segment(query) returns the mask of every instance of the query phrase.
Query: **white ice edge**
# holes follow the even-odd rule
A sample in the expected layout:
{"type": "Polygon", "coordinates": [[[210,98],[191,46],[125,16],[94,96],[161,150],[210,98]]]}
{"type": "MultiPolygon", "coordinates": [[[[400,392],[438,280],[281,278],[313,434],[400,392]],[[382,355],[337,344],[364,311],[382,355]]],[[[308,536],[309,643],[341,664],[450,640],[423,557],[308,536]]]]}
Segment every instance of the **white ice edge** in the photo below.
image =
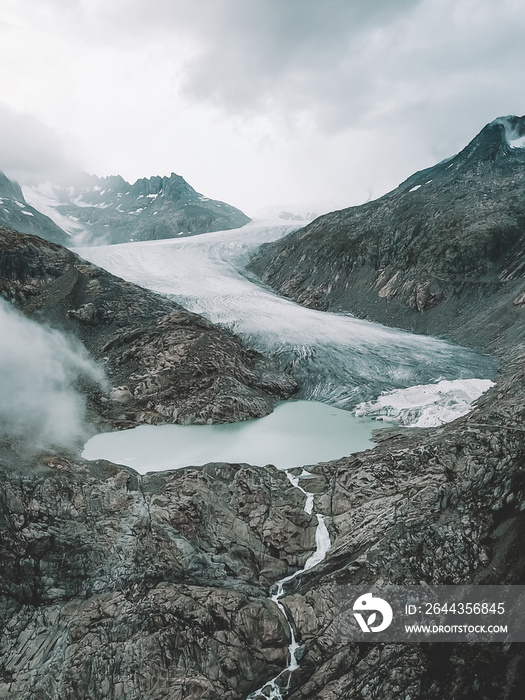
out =
{"type": "Polygon", "coordinates": [[[435,384],[418,385],[403,389],[383,393],[376,400],[360,403],[355,410],[355,415],[362,417],[372,417],[381,420],[389,420],[408,427],[435,427],[456,419],[470,412],[473,404],[479,397],[495,384],[489,379],[443,380],[435,384]]]}

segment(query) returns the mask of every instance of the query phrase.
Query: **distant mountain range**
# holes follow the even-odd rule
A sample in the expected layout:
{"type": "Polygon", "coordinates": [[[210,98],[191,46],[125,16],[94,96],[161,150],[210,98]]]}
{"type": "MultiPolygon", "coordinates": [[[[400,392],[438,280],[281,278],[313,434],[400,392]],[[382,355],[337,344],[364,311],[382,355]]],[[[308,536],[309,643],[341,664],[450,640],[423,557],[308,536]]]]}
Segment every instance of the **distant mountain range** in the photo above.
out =
{"type": "Polygon", "coordinates": [[[141,178],[132,185],[119,176],[99,177],[83,173],[74,183],[60,185],[48,182],[34,186],[21,187],[0,172],[0,224],[25,233],[33,233],[55,243],[66,244],[73,242],[87,244],[117,243],[188,236],[218,230],[237,228],[251,221],[243,212],[228,204],[205,197],[197,192],[180,176],[173,173],[168,177],[141,178]]]}

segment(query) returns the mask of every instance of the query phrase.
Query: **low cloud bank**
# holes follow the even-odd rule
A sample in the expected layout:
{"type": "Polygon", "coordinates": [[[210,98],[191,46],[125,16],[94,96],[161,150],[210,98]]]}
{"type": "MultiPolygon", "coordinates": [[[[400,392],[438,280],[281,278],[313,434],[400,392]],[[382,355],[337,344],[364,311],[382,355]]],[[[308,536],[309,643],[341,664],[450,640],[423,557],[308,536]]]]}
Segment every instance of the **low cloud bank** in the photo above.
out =
{"type": "Polygon", "coordinates": [[[70,448],[83,443],[88,438],[89,430],[85,418],[85,400],[78,387],[78,381],[104,384],[104,373],[90,359],[82,346],[61,333],[29,320],[0,299],[0,439],[14,440],[28,449],[57,448],[70,448]]]}
{"type": "Polygon", "coordinates": [[[50,180],[56,182],[68,182],[80,173],[80,169],[67,152],[69,143],[64,136],[43,124],[34,114],[18,112],[0,101],[0,132],[3,136],[0,140],[0,171],[4,172],[9,178],[23,184],[36,184],[50,180]]]}

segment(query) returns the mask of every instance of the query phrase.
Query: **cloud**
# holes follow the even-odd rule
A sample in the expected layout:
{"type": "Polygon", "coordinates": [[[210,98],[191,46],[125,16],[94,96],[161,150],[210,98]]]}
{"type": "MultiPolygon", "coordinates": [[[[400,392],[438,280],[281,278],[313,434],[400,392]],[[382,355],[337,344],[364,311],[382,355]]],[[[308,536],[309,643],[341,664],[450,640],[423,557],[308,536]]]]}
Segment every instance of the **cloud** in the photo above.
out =
{"type": "MultiPolygon", "coordinates": [[[[221,0],[201,0],[191,3],[181,0],[117,0],[111,3],[94,0],[85,14],[86,26],[101,42],[131,41],[165,46],[177,57],[186,52],[184,63],[177,63],[176,81],[181,95],[188,101],[217,108],[242,127],[249,122],[261,124],[265,115],[269,117],[266,132],[277,140],[286,132],[294,134],[306,123],[313,125],[311,131],[337,136],[343,132],[364,130],[382,132],[378,141],[406,138],[413,131],[412,141],[424,143],[430,160],[452,153],[473,137],[477,130],[500,114],[525,112],[524,103],[517,87],[525,78],[524,44],[525,14],[521,0],[417,0],[370,0],[366,3],[358,0],[221,0]]],[[[410,135],[405,147],[411,150],[410,135]]],[[[423,150],[416,142],[415,151],[423,150]]]]}
{"type": "Polygon", "coordinates": [[[368,86],[368,76],[361,71],[370,45],[377,41],[377,33],[386,29],[399,18],[405,19],[423,0],[369,0],[365,3],[355,0],[266,0],[262,3],[258,0],[202,0],[192,3],[181,0],[152,0],[148,3],[119,0],[111,3],[91,3],[85,18],[90,20],[93,33],[110,40],[158,41],[170,44],[175,55],[192,40],[187,59],[179,75],[185,96],[220,106],[230,112],[256,112],[269,108],[311,109],[320,98],[332,104],[346,101],[350,91],[359,100],[364,87],[368,86]]]}
{"type": "MultiPolygon", "coordinates": [[[[8,0],[0,21],[0,52],[4,60],[3,98],[13,109],[32,111],[55,129],[54,136],[28,124],[17,148],[9,150],[9,133],[3,144],[12,155],[37,135],[39,143],[56,144],[33,159],[25,157],[23,171],[30,173],[57,155],[68,136],[75,139],[85,168],[103,175],[118,172],[130,180],[146,175],[180,172],[200,191],[244,208],[278,200],[324,198],[358,204],[372,192],[377,197],[412,173],[460,150],[484,125],[500,115],[525,112],[525,101],[519,87],[525,80],[525,9],[521,0],[327,0],[148,0],[58,0],[17,2],[8,0]]],[[[25,124],[10,120],[12,133],[25,124]]]]}
{"type": "Polygon", "coordinates": [[[83,444],[89,433],[85,420],[85,402],[77,386],[79,381],[101,384],[104,380],[104,374],[89,358],[83,348],[62,334],[37,323],[23,316],[0,298],[0,424],[0,438],[15,441],[26,449],[69,448],[83,444]]]}
{"type": "Polygon", "coordinates": [[[221,0],[200,0],[191,4],[183,0],[118,1],[110,3],[98,1],[89,5],[90,28],[106,41],[125,40],[160,42],[171,47],[175,56],[191,37],[192,47],[178,76],[184,96],[220,107],[231,115],[259,115],[265,111],[283,115],[311,113],[321,129],[329,131],[380,124],[400,114],[419,114],[424,103],[438,109],[442,99],[445,111],[450,103],[462,102],[462,96],[482,93],[490,105],[488,91],[504,92],[507,98],[516,85],[515,77],[523,75],[523,32],[525,28],[525,14],[521,0],[430,0],[370,0],[366,3],[358,0],[221,0]]]}
{"type": "Polygon", "coordinates": [[[0,168],[8,177],[22,183],[33,184],[48,180],[60,181],[79,171],[73,159],[68,153],[64,137],[46,126],[35,116],[31,114],[18,112],[0,102],[0,168]]]}

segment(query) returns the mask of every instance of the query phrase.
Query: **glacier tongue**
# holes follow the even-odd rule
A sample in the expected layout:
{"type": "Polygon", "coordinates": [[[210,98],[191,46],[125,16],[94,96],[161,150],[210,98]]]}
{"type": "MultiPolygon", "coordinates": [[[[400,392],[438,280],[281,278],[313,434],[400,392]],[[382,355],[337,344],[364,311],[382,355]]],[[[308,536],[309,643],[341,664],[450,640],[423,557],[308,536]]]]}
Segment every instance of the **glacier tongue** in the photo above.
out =
{"type": "Polygon", "coordinates": [[[473,402],[495,384],[491,381],[486,379],[465,379],[451,381],[443,380],[435,384],[417,385],[404,389],[386,392],[373,401],[363,402],[358,405],[355,410],[356,416],[365,416],[383,420],[393,421],[408,427],[433,427],[449,422],[466,414],[471,410],[473,402]]]}

